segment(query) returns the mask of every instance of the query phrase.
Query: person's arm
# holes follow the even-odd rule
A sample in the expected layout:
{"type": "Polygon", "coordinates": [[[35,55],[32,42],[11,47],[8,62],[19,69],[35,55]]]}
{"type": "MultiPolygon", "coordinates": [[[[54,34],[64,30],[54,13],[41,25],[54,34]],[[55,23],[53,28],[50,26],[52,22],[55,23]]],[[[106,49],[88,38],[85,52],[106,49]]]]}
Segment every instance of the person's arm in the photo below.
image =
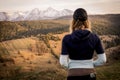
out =
{"type": "Polygon", "coordinates": [[[97,43],[95,49],[95,50],[97,53],[97,59],[93,61],[94,66],[96,67],[97,66],[101,66],[105,64],[107,59],[106,58],[106,54],[104,52],[103,46],[102,46],[101,41],[98,36],[97,39],[97,43]]]}
{"type": "Polygon", "coordinates": [[[68,68],[68,55],[60,55],[60,62],[61,66],[66,67],[64,68],[68,68]]]}
{"type": "Polygon", "coordinates": [[[68,66],[68,52],[65,41],[65,36],[62,41],[62,46],[61,50],[62,48],[60,56],[59,61],[61,65],[62,66],[67,68],[68,66]]]}
{"type": "Polygon", "coordinates": [[[106,54],[104,53],[100,54],[97,55],[98,58],[97,59],[93,61],[93,63],[95,67],[104,65],[106,62],[106,54]]]}

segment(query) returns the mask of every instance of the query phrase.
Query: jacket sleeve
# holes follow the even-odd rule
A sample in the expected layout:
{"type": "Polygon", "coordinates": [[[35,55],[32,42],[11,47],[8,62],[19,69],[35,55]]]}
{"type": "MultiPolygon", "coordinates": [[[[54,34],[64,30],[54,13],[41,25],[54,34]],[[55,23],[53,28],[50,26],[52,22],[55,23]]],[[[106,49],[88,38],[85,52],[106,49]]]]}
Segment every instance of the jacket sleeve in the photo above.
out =
{"type": "Polygon", "coordinates": [[[96,35],[96,40],[95,51],[98,53],[96,54],[100,54],[104,53],[104,49],[103,48],[102,43],[99,37],[96,35]]]}
{"type": "Polygon", "coordinates": [[[104,50],[100,39],[97,35],[97,43],[95,47],[95,50],[97,54],[97,58],[94,62],[93,60],[94,66],[100,66],[104,65],[105,62],[106,64],[106,53],[105,55],[104,50]]]}
{"type": "Polygon", "coordinates": [[[66,36],[65,36],[62,41],[62,46],[61,51],[61,55],[68,55],[68,51],[66,43],[67,44],[66,38],[67,40],[66,36]]]}
{"type": "Polygon", "coordinates": [[[68,52],[65,40],[65,36],[62,41],[62,45],[60,57],[59,61],[62,66],[67,67],[68,67],[68,52]]]}
{"type": "Polygon", "coordinates": [[[60,55],[60,57],[59,61],[61,65],[62,66],[68,68],[68,55],[60,55]]]}
{"type": "Polygon", "coordinates": [[[95,67],[104,65],[106,62],[106,54],[104,53],[100,54],[97,55],[98,58],[97,59],[93,61],[93,63],[95,67]]]}

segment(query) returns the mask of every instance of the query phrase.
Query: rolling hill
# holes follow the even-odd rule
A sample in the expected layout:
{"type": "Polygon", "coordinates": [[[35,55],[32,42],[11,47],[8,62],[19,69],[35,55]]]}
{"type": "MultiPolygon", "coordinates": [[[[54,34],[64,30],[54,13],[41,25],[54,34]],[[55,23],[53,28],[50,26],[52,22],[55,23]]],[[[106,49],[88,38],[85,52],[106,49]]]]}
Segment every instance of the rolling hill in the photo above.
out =
{"type": "MultiPolygon", "coordinates": [[[[69,34],[69,27],[71,20],[71,16],[66,16],[68,17],[60,17],[55,19],[49,20],[26,21],[18,21],[14,22],[10,21],[0,21],[0,72],[0,80],[42,80],[64,80],[66,79],[67,73],[65,69],[60,66],[58,59],[61,52],[61,42],[63,37],[67,34],[69,34]]],[[[102,41],[105,51],[107,55],[107,63],[105,66],[96,68],[97,74],[97,80],[119,80],[120,78],[120,66],[120,62],[119,64],[120,58],[119,59],[120,55],[119,56],[120,50],[120,26],[119,22],[120,14],[109,14],[105,15],[90,15],[89,18],[91,22],[92,30],[94,33],[98,34],[100,38],[102,41]]]]}

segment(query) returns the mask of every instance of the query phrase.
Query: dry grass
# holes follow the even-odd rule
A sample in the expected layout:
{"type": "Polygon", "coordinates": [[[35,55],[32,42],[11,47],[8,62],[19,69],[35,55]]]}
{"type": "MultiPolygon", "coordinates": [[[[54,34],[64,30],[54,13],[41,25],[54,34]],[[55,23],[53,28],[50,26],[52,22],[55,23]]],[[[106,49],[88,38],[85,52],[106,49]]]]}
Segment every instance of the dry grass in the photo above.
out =
{"type": "MultiPolygon", "coordinates": [[[[21,39],[12,40],[8,41],[4,41],[0,43],[0,80],[65,80],[67,74],[65,70],[60,66],[58,61],[55,57],[55,56],[51,54],[52,50],[59,58],[59,56],[61,52],[61,44],[63,36],[69,33],[64,33],[62,34],[54,34],[54,36],[58,36],[60,39],[60,41],[57,41],[49,40],[50,48],[49,48],[45,45],[44,41],[39,41],[38,38],[34,37],[32,37],[21,39]],[[48,52],[45,52],[46,51],[48,52]]],[[[96,68],[97,72],[97,75],[98,79],[96,80],[102,80],[100,79],[107,80],[118,80],[120,79],[119,74],[120,76],[120,70],[119,66],[120,66],[119,62],[116,61],[116,62],[110,64],[102,67],[96,68]]],[[[68,20],[49,20],[40,22],[51,22],[63,24],[67,25],[69,24],[68,20]]],[[[108,36],[104,35],[101,37],[103,41],[105,40],[110,42],[111,41],[117,36],[108,36]]],[[[108,48],[107,53],[109,53],[109,51],[111,51],[111,49],[109,50],[108,48]]],[[[113,58],[110,58],[110,60],[113,60],[113,58]]],[[[117,51],[112,51],[113,53],[117,51]]],[[[102,25],[105,25],[103,22],[102,25]]],[[[98,22],[94,23],[97,24],[97,23],[98,22]]]]}
{"type": "MultiPolygon", "coordinates": [[[[24,38],[26,39],[21,39],[13,40],[2,42],[0,44],[1,44],[0,46],[5,47],[9,52],[9,56],[7,53],[6,55],[2,54],[0,56],[1,56],[0,59],[1,63],[0,61],[0,80],[42,80],[40,79],[45,80],[63,80],[65,79],[66,71],[60,67],[58,60],[56,60],[56,59],[52,54],[51,55],[49,49],[47,53],[43,53],[40,55],[36,55],[36,51],[30,51],[28,47],[30,44],[35,45],[37,40],[38,43],[38,39],[36,38],[24,38]]],[[[44,44],[44,42],[42,41],[40,41],[40,44],[44,44]]],[[[32,47],[35,48],[35,47],[36,46],[32,47]]],[[[45,46],[44,47],[45,49],[45,46]]]]}
{"type": "Polygon", "coordinates": [[[100,67],[96,69],[97,71],[97,80],[120,80],[120,66],[119,68],[120,64],[117,60],[116,62],[110,64],[106,66],[100,67]]]}
{"type": "MultiPolygon", "coordinates": [[[[36,55],[35,52],[30,51],[27,47],[30,44],[36,44],[36,40],[39,40],[36,38],[26,38],[24,39],[19,39],[15,40],[7,41],[0,43],[3,46],[1,47],[5,46],[5,48],[9,50],[9,56],[6,54],[1,56],[3,61],[4,62],[0,62],[0,80],[42,80],[65,80],[67,75],[67,73],[64,69],[60,67],[58,60],[49,52],[48,53],[44,53],[41,55],[36,55]],[[22,44],[19,44],[20,43],[22,44]],[[12,45],[13,44],[15,45],[12,45]],[[14,49],[15,48],[17,49],[14,49]]],[[[97,74],[97,80],[102,80],[100,79],[107,80],[118,80],[120,79],[119,74],[120,76],[119,67],[120,65],[117,59],[115,62],[110,63],[105,66],[96,68],[97,74]]],[[[49,42],[51,47],[58,56],[59,56],[61,49],[60,51],[61,41],[62,39],[65,34],[69,34],[67,33],[63,34],[55,34],[61,38],[61,40],[56,42],[51,40],[49,42]],[[58,47],[54,47],[54,45],[56,46],[58,47]]],[[[111,50],[107,50],[107,52],[108,54],[111,50]]],[[[112,49],[112,53],[114,53],[115,49],[114,50],[112,49]]],[[[112,58],[111,59],[112,61],[112,58]]]]}
{"type": "Polygon", "coordinates": [[[57,56],[59,56],[61,52],[61,45],[62,47],[61,43],[62,45],[62,40],[65,35],[69,33],[67,32],[65,33],[60,34],[56,34],[53,36],[58,36],[60,39],[60,41],[57,41],[49,40],[49,43],[51,47],[54,51],[57,56]]]}

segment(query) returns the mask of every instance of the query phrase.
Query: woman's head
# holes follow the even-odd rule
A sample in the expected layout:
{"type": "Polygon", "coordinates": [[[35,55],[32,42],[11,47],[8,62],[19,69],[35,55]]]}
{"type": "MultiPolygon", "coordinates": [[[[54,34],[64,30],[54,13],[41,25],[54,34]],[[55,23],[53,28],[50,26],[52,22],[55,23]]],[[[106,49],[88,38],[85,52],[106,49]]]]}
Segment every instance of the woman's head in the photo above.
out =
{"type": "Polygon", "coordinates": [[[85,29],[89,29],[90,31],[90,24],[89,26],[88,16],[86,10],[82,8],[79,8],[74,11],[72,25],[71,26],[72,32],[76,30],[80,30],[81,28],[81,30],[85,29]]]}

